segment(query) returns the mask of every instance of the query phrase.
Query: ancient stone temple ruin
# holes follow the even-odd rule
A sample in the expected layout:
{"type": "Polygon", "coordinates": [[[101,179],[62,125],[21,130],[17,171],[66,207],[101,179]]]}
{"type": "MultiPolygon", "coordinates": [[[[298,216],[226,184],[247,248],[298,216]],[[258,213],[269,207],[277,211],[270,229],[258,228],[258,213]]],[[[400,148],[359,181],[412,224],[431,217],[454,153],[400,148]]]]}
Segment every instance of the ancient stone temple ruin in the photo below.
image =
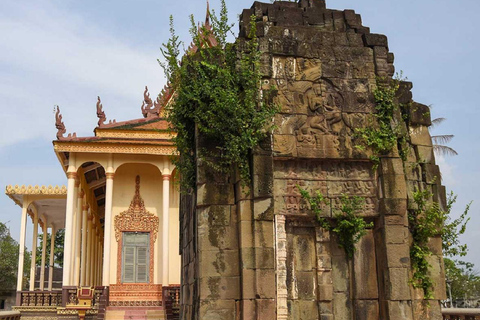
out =
{"type": "MultiPolygon", "coordinates": [[[[410,255],[411,237],[407,212],[414,208],[413,193],[419,190],[427,190],[433,195],[431,200],[445,206],[445,189],[440,183],[439,167],[435,163],[428,127],[431,123],[428,107],[412,100],[411,83],[400,81],[396,99],[404,107],[393,115],[396,127],[403,135],[404,141],[374,162],[371,150],[360,148],[355,129],[369,126],[375,110],[374,91],[380,79],[390,79],[394,74],[394,55],[389,50],[386,36],[372,33],[362,23],[360,15],[351,10],[340,11],[327,9],[324,0],[301,0],[297,2],[278,1],[272,4],[256,2],[242,13],[237,45],[241,49],[248,33],[250,15],[255,15],[261,53],[265,87],[275,86],[278,91],[275,100],[282,110],[275,116],[275,128],[273,134],[254,150],[251,161],[253,165],[252,182],[246,189],[236,174],[216,174],[197,162],[197,185],[194,194],[180,196],[180,241],[182,261],[181,282],[181,316],[185,319],[385,319],[441,319],[440,300],[445,298],[441,238],[431,239],[430,274],[433,281],[433,296],[426,302],[422,290],[411,286],[412,271],[410,255]],[[299,186],[312,194],[318,191],[327,197],[327,204],[321,213],[327,218],[332,218],[341,206],[341,194],[362,196],[366,202],[360,215],[373,225],[357,244],[353,259],[347,259],[345,251],[338,246],[338,237],[321,227],[300,194],[299,186]]],[[[210,146],[212,142],[197,136],[197,148],[210,146]]]]}
{"type": "MultiPolygon", "coordinates": [[[[295,2],[255,3],[242,13],[236,49],[245,51],[250,19],[254,15],[261,54],[262,88],[275,90],[274,101],[280,109],[273,119],[275,129],[251,154],[251,180],[246,186],[236,171],[219,174],[200,162],[196,163],[196,187],[194,192],[181,194],[175,186],[177,169],[173,157],[178,156],[166,112],[176,93],[168,88],[154,102],[145,88],[141,119],[108,122],[99,97],[96,107],[98,122],[94,137],[65,136],[66,129],[58,108],[56,115],[57,137],[53,147],[68,180],[68,187],[8,186],[5,193],[22,208],[17,296],[17,310],[27,319],[179,319],[225,320],[256,319],[388,320],[441,319],[440,300],[445,299],[445,289],[441,238],[430,238],[429,275],[432,282],[431,296],[425,296],[423,290],[412,285],[413,270],[411,257],[412,225],[407,214],[419,208],[412,195],[425,190],[430,202],[445,208],[445,192],[435,160],[428,128],[431,123],[428,107],[412,101],[411,82],[399,81],[395,93],[396,108],[387,126],[394,127],[395,140],[388,152],[377,152],[363,142],[358,130],[377,126],[375,90],[392,83],[394,55],[389,50],[386,36],[371,33],[353,10],[340,11],[327,9],[324,0],[300,0],[295,2]],[[364,201],[359,214],[369,225],[351,257],[340,246],[340,237],[320,223],[302,193],[302,189],[310,195],[323,194],[320,219],[335,221],[343,203],[342,196],[360,196],[364,201]],[[62,287],[53,284],[53,250],[48,263],[45,256],[48,228],[52,235],[65,228],[62,287]],[[27,291],[22,277],[28,215],[35,225],[30,285],[27,291]],[[43,243],[39,281],[35,282],[36,239],[39,225],[43,228],[43,243]]],[[[213,142],[198,134],[195,138],[196,150],[212,147],[213,142]]],[[[208,15],[203,29],[211,31],[208,15]]],[[[205,43],[213,46],[217,41],[209,37],[205,43]]],[[[190,47],[190,53],[195,54],[197,47],[190,47]]]]}

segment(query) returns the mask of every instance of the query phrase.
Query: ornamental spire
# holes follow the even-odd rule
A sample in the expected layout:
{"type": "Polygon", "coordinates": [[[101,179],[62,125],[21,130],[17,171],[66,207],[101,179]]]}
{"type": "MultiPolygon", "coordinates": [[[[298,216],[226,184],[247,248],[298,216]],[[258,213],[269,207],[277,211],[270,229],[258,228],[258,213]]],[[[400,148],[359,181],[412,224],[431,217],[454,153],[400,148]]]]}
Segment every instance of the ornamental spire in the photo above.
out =
{"type": "Polygon", "coordinates": [[[69,133],[67,137],[62,136],[66,133],[66,128],[64,123],[62,120],[62,116],[60,112],[59,106],[57,104],[56,108],[55,119],[55,127],[57,128],[57,132],[56,136],[58,140],[63,140],[76,138],[76,133],[70,134],[69,133]]]}
{"type": "Polygon", "coordinates": [[[104,111],[103,110],[103,105],[101,104],[101,100],[99,96],[97,96],[98,101],[97,102],[96,107],[97,113],[97,117],[99,118],[98,122],[98,126],[100,127],[103,126],[106,120],[106,116],[104,111]]]}

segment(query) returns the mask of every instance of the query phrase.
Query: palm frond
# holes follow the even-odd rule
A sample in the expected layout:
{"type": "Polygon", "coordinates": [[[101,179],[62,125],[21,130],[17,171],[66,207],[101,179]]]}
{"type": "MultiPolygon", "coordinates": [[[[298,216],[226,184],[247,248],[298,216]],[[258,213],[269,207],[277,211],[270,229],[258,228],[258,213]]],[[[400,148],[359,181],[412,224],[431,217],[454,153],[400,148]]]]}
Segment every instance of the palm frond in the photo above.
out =
{"type": "Polygon", "coordinates": [[[441,118],[436,118],[431,120],[431,126],[429,127],[433,128],[439,125],[445,121],[446,119],[447,118],[439,117],[441,118]]]}
{"type": "Polygon", "coordinates": [[[441,145],[446,144],[450,142],[454,136],[455,135],[435,135],[431,137],[434,144],[436,144],[441,145]]]}
{"type": "Polygon", "coordinates": [[[448,156],[458,155],[458,152],[456,151],[452,148],[444,145],[434,144],[433,147],[434,152],[439,155],[450,155],[448,156]]]}

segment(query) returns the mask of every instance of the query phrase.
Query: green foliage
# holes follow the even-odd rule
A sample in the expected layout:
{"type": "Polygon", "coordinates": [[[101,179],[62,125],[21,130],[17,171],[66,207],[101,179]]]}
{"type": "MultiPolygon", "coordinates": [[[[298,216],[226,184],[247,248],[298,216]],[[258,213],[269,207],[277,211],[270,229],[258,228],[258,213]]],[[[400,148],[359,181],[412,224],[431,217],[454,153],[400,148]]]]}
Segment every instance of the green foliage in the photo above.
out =
{"type": "Polygon", "coordinates": [[[437,202],[428,202],[432,195],[429,191],[417,191],[413,192],[413,199],[417,209],[410,210],[408,215],[410,232],[411,232],[413,240],[410,250],[410,255],[413,272],[412,284],[416,288],[422,288],[426,299],[432,298],[432,292],[433,284],[429,272],[430,265],[427,259],[432,253],[428,245],[430,238],[441,235],[442,233],[442,227],[447,218],[448,213],[442,210],[437,202]]]}
{"type": "MultiPolygon", "coordinates": [[[[364,145],[372,149],[373,153],[371,160],[375,163],[375,167],[378,166],[380,156],[387,154],[393,150],[395,146],[399,146],[400,157],[406,161],[406,139],[405,135],[401,133],[399,127],[395,122],[394,115],[397,110],[400,110],[400,106],[396,101],[396,94],[399,88],[400,76],[396,78],[388,81],[377,78],[377,86],[373,93],[375,104],[377,124],[372,124],[364,128],[356,128],[356,134],[364,145]]],[[[363,146],[356,146],[361,148],[363,146]]]]}
{"type": "Polygon", "coordinates": [[[305,190],[297,186],[303,199],[307,201],[311,209],[315,214],[317,220],[322,227],[333,232],[337,235],[340,247],[344,249],[346,254],[349,259],[353,258],[356,243],[366,234],[366,229],[373,227],[373,223],[367,223],[364,218],[358,216],[364,205],[364,200],[362,197],[356,196],[351,197],[342,193],[341,200],[341,208],[335,215],[335,220],[330,221],[323,217],[322,216],[322,205],[328,205],[328,201],[318,189],[313,197],[305,190]]]}
{"type": "Polygon", "coordinates": [[[175,35],[172,23],[170,40],[163,47],[162,53],[166,61],[164,68],[171,87],[175,92],[175,96],[168,108],[167,117],[177,135],[174,141],[181,156],[174,161],[180,174],[182,186],[187,190],[194,187],[196,178],[194,164],[196,160],[201,162],[219,172],[225,172],[237,165],[244,181],[249,181],[250,175],[249,153],[267,135],[269,124],[278,107],[266,101],[269,93],[261,93],[260,53],[256,36],[255,21],[252,16],[249,38],[245,49],[241,51],[234,45],[225,43],[226,35],[232,27],[227,21],[227,10],[223,0],[219,18],[212,14],[212,30],[203,27],[199,30],[195,25],[192,17],[191,32],[195,46],[199,49],[197,53],[187,55],[179,62],[178,39],[175,35]],[[196,132],[207,140],[212,141],[212,148],[196,150],[194,139],[196,132]],[[217,41],[218,46],[211,46],[208,40],[213,35],[217,41]]]}
{"type": "Polygon", "coordinates": [[[467,253],[467,244],[460,244],[459,236],[465,233],[467,224],[471,217],[467,217],[470,206],[472,202],[468,203],[460,217],[456,219],[452,220],[450,215],[451,209],[453,205],[456,201],[457,197],[452,191],[448,196],[447,202],[446,215],[444,225],[442,231],[442,239],[443,255],[447,257],[452,257],[457,256],[464,257],[467,253]]]}
{"type": "MultiPolygon", "coordinates": [[[[60,229],[55,233],[54,256],[54,265],[58,267],[63,267],[64,242],[65,229],[60,229]]],[[[41,260],[43,244],[43,234],[38,235],[39,243],[37,247],[36,260],[36,265],[41,265],[41,260]]],[[[50,258],[51,244],[51,235],[47,233],[46,256],[45,261],[47,266],[50,258]]]]}
{"type": "Polygon", "coordinates": [[[365,200],[361,197],[357,196],[349,197],[348,195],[342,194],[341,201],[342,207],[341,205],[340,213],[335,214],[336,224],[332,230],[337,234],[339,241],[339,245],[344,248],[348,258],[352,258],[355,250],[355,245],[366,233],[366,229],[373,227],[373,222],[367,223],[364,218],[358,216],[359,211],[363,208],[365,200]]]}
{"type": "MultiPolygon", "coordinates": [[[[10,231],[4,223],[0,222],[0,289],[15,289],[16,287],[18,267],[19,251],[19,245],[10,235],[10,231]]],[[[28,285],[28,281],[30,268],[30,260],[31,262],[30,253],[25,248],[24,271],[24,279],[23,281],[24,287],[28,285]]]]}
{"type": "MultiPolygon", "coordinates": [[[[445,273],[447,281],[447,285],[450,285],[452,301],[453,300],[468,298],[476,298],[480,297],[480,275],[474,270],[474,266],[472,263],[444,258],[445,273]]],[[[449,292],[448,287],[447,288],[447,293],[449,292]]]]}
{"type": "Polygon", "coordinates": [[[412,285],[417,288],[422,288],[426,299],[431,298],[433,284],[429,274],[429,270],[430,266],[427,259],[432,253],[428,245],[430,238],[438,236],[442,236],[443,255],[447,257],[461,256],[465,256],[467,252],[467,246],[460,243],[459,236],[465,232],[468,221],[467,215],[470,207],[470,202],[466,207],[463,213],[459,218],[452,221],[450,215],[452,206],[456,200],[456,196],[452,193],[449,194],[446,210],[442,210],[437,202],[429,202],[432,194],[426,191],[415,191],[412,196],[417,209],[410,210],[408,215],[409,221],[409,226],[413,240],[410,250],[410,255],[413,271],[412,285]]]}

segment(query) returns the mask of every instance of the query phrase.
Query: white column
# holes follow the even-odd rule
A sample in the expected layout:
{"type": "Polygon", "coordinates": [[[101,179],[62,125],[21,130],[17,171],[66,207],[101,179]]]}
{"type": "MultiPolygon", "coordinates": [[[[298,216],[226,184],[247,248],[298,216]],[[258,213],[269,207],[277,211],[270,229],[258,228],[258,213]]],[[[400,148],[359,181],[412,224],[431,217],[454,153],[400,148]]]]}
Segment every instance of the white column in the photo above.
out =
{"type": "Polygon", "coordinates": [[[19,255],[17,277],[17,291],[22,291],[23,283],[23,276],[24,262],[25,248],[26,232],[27,212],[28,204],[26,197],[23,200],[22,212],[21,221],[20,238],[19,251],[19,255]]]}
{"type": "Polygon", "coordinates": [[[169,190],[170,174],[162,174],[163,182],[163,240],[163,269],[162,286],[169,286],[169,206],[170,208],[169,201],[169,190]]]}
{"type": "Polygon", "coordinates": [[[29,289],[30,291],[34,291],[35,282],[36,256],[38,237],[38,214],[36,210],[34,210],[34,224],[33,229],[32,250],[31,258],[30,279],[30,284],[29,289]]]}
{"type": "Polygon", "coordinates": [[[81,246],[81,266],[80,271],[81,269],[80,285],[85,287],[86,283],[86,257],[87,251],[86,253],[87,247],[87,231],[88,209],[88,204],[82,207],[82,225],[81,246]]]}
{"type": "Polygon", "coordinates": [[[102,286],[109,286],[110,282],[110,253],[111,247],[112,211],[113,189],[113,179],[114,177],[113,168],[107,168],[106,179],[106,187],[105,206],[104,245],[104,254],[103,269],[102,286]]]}
{"type": "Polygon", "coordinates": [[[45,262],[46,258],[47,242],[48,227],[47,220],[43,219],[43,231],[42,252],[41,264],[40,279],[40,291],[44,291],[45,273],[45,262]]]}
{"type": "Polygon", "coordinates": [[[76,286],[75,279],[75,263],[76,253],[75,249],[76,245],[77,230],[77,226],[78,208],[77,209],[80,180],[78,178],[78,174],[75,181],[74,201],[72,229],[71,252],[71,262],[70,281],[69,281],[71,286],[76,286]]]}
{"type": "MultiPolygon", "coordinates": [[[[73,214],[75,203],[75,182],[76,174],[74,165],[69,165],[67,176],[68,180],[67,185],[67,200],[66,204],[65,227],[64,254],[63,273],[62,286],[67,286],[71,285],[70,278],[72,266],[71,267],[72,253],[71,249],[72,247],[73,225],[73,214]]],[[[69,160],[72,161],[72,153],[69,160]]]]}
{"type": "Polygon", "coordinates": [[[51,230],[51,241],[50,245],[51,245],[50,251],[49,268],[49,274],[48,287],[48,291],[52,291],[53,281],[54,260],[54,256],[55,240],[56,232],[55,227],[52,223],[51,230]]]}
{"type": "Polygon", "coordinates": [[[80,186],[77,191],[78,195],[77,202],[75,222],[75,226],[74,249],[74,276],[73,283],[76,287],[80,285],[80,265],[81,259],[80,261],[81,238],[82,218],[83,212],[83,199],[84,193],[80,186]]]}
{"type": "Polygon", "coordinates": [[[95,269],[95,260],[96,240],[96,236],[97,222],[95,218],[91,221],[95,224],[92,227],[92,235],[91,240],[92,244],[91,248],[90,259],[91,263],[90,276],[91,282],[90,280],[90,285],[93,286],[95,285],[95,279],[94,275],[95,269]]]}

